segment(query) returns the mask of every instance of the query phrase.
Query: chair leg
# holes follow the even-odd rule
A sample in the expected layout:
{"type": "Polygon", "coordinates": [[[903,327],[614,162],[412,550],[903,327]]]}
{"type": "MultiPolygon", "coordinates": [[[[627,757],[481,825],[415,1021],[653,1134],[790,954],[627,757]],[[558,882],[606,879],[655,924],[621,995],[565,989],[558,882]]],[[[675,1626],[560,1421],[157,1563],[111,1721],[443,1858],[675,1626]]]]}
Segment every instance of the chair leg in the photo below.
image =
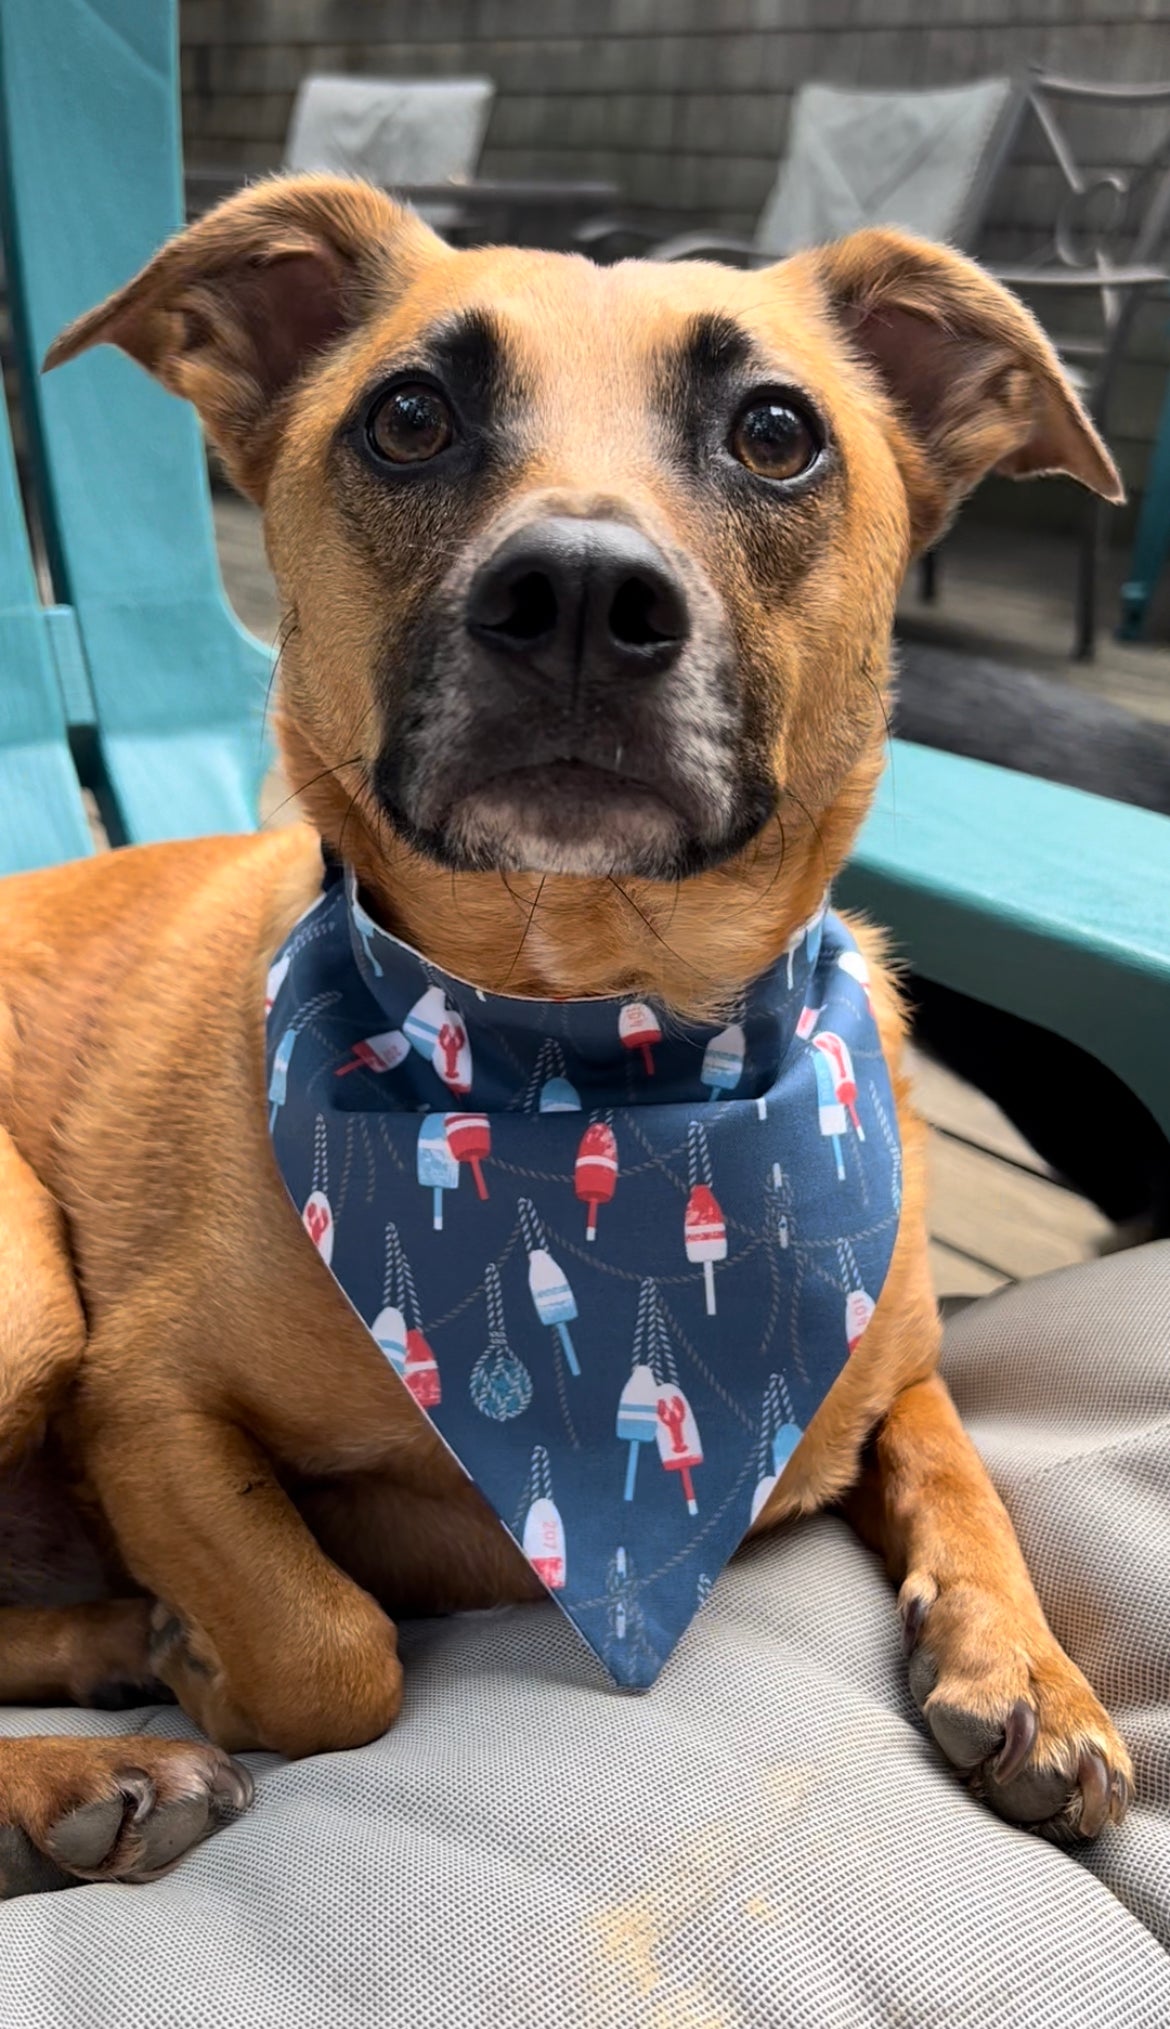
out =
{"type": "Polygon", "coordinates": [[[1074,659],[1085,662],[1094,660],[1096,652],[1096,627],[1097,581],[1103,519],[1100,500],[1091,495],[1085,507],[1079,553],[1074,649],[1074,659]]]}
{"type": "Polygon", "coordinates": [[[938,581],[938,562],[939,552],[937,548],[932,548],[921,556],[919,567],[919,587],[921,599],[928,604],[933,604],[937,601],[938,581]]]}

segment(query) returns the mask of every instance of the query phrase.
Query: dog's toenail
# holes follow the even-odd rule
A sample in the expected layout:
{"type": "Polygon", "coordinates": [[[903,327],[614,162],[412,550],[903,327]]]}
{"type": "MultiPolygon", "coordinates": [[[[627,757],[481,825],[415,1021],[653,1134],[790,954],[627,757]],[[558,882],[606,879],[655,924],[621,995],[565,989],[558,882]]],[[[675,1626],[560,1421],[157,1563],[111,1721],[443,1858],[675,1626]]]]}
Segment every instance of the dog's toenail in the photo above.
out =
{"type": "Polygon", "coordinates": [[[1127,1813],[1131,1799],[1131,1786],[1126,1776],[1116,1770],[1111,1777],[1111,1804],[1110,1815],[1114,1823],[1120,1824],[1127,1813]]]}
{"type": "Polygon", "coordinates": [[[1019,1774],[1030,1754],[1036,1739],[1038,1725],[1035,1712],[1025,1699],[1019,1699],[1013,1706],[1007,1720],[1003,1747],[994,1766],[993,1772],[996,1782],[1001,1785],[1011,1781],[1019,1774]]]}
{"type": "Polygon", "coordinates": [[[920,1639],[927,1611],[927,1602],[919,1595],[914,1595],[909,1601],[903,1613],[903,1626],[902,1633],[903,1653],[908,1656],[912,1654],[920,1639]]]}
{"type": "Polygon", "coordinates": [[[245,1812],[254,1801],[255,1787],[251,1773],[240,1764],[232,1763],[216,1772],[212,1788],[213,1808],[221,1818],[230,1818],[245,1812]]]}
{"type": "Polygon", "coordinates": [[[1094,1751],[1087,1751],[1081,1755],[1078,1765],[1077,1777],[1082,1796],[1082,1807],[1078,1829],[1080,1837],[1086,1839],[1096,1838],[1110,1815],[1110,1786],[1109,1775],[1103,1758],[1094,1751]]]}

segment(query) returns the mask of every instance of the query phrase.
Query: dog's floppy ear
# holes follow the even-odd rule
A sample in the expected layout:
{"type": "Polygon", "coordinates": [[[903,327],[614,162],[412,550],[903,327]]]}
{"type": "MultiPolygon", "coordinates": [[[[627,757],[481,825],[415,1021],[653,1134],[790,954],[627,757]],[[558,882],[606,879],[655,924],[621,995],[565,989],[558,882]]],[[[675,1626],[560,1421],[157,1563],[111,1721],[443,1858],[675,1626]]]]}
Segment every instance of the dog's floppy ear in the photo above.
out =
{"type": "Polygon", "coordinates": [[[61,332],[46,355],[45,368],[57,367],[96,343],[116,343],[172,391],[193,401],[233,483],[255,500],[262,500],[279,430],[281,397],[314,358],[350,331],[370,310],[390,301],[424,265],[449,251],[422,221],[369,184],[324,176],[269,178],[231,197],[168,243],[132,281],[61,332]]]}
{"type": "Polygon", "coordinates": [[[890,230],[867,229],[797,260],[810,263],[831,310],[890,394],[911,441],[898,447],[911,505],[913,543],[917,550],[936,540],[962,498],[991,470],[1015,477],[1065,473],[1114,503],[1124,498],[1117,468],[1075,393],[1051,344],[1026,308],[978,265],[949,249],[890,230]]]}

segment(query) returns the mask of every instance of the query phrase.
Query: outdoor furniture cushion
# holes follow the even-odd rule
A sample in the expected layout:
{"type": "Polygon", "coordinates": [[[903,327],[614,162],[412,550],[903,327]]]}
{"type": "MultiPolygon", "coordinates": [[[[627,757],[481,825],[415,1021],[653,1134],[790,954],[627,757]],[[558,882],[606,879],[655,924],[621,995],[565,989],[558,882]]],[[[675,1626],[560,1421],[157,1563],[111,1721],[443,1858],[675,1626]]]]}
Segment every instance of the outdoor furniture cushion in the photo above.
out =
{"type": "MultiPolygon", "coordinates": [[[[709,1604],[649,1695],[614,1694],[553,1605],[412,1624],[402,1632],[409,1688],[401,1724],[366,1750],[288,1765],[252,1756],[260,1791],[255,1811],[147,1888],[88,1887],[15,1902],[0,1910],[0,2017],[14,2029],[474,2029],[950,2029],[1164,2029],[1170,2017],[1170,1589],[1170,1243],[1033,1281],[965,1309],[948,1325],[947,1376],[1013,1514],[1054,1627],[1109,1701],[1136,1755],[1140,1800],[1125,1827],[1072,1855],[991,1817],[940,1763],[908,1698],[891,1591],[876,1563],[839,1519],[823,1515],[747,1552],[720,1577],[709,1604]]],[[[172,1709],[136,1714],[52,1713],[51,1725],[77,1732],[183,1728],[172,1709]]],[[[43,1730],[45,1714],[7,1712],[5,1732],[43,1730]]]]}

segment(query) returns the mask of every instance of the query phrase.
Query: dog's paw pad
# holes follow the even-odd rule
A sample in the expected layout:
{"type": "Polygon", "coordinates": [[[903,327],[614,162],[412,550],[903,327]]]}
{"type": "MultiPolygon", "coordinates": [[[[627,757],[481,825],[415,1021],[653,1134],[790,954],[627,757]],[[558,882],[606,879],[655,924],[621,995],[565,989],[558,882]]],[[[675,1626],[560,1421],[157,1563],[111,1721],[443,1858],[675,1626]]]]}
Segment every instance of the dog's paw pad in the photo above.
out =
{"type": "Polygon", "coordinates": [[[940,1751],[1000,1816],[1062,1843],[1094,1838],[1108,1825],[1122,1822],[1132,1795],[1130,1764],[1125,1746],[1084,1678],[1045,1629],[1029,1629],[1030,1641],[997,1627],[988,1598],[960,1601],[908,1589],[901,1603],[910,1688],[940,1751]]]}
{"type": "Polygon", "coordinates": [[[59,1800],[43,1799],[38,1821],[0,1828],[0,1895],[22,1894],[74,1880],[139,1882],[154,1878],[213,1832],[235,1819],[252,1804],[254,1788],[250,1773],[221,1750],[206,1744],[136,1738],[78,1742],[78,1765],[69,1771],[59,1800]]]}

